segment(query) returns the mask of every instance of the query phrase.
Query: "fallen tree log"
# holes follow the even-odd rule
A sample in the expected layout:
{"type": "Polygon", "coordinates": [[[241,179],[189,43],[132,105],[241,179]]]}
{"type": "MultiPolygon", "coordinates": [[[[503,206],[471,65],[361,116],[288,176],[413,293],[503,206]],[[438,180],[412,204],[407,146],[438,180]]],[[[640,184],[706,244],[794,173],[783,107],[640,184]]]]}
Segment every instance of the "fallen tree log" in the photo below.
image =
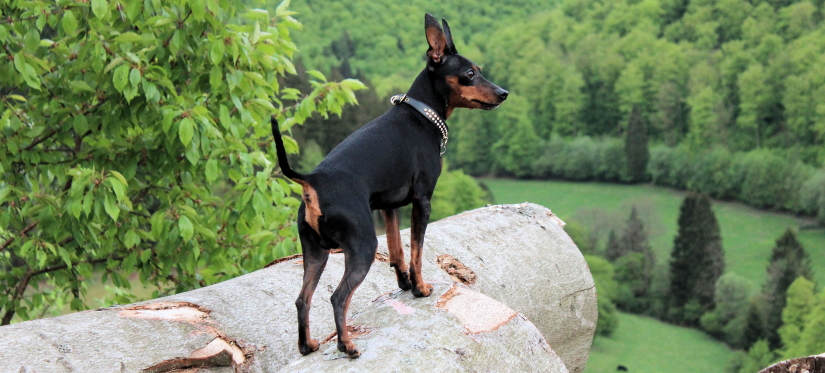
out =
{"type": "MultiPolygon", "coordinates": [[[[513,357],[528,353],[541,364],[551,364],[543,371],[582,371],[587,358],[597,318],[595,286],[583,258],[550,211],[535,204],[486,207],[430,224],[424,251],[423,277],[440,290],[427,299],[413,299],[408,292],[397,294],[394,273],[386,263],[386,242],[380,237],[379,252],[374,267],[353,298],[349,312],[354,324],[371,331],[354,340],[360,345],[365,342],[360,360],[334,359],[342,365],[368,364],[371,356],[397,355],[395,362],[458,359],[466,362],[455,369],[497,370],[482,362],[469,362],[472,356],[511,366],[513,357]],[[501,304],[509,318],[495,330],[473,329],[474,316],[461,318],[485,304],[501,304]],[[416,317],[379,321],[392,314],[390,308],[400,315],[412,309],[416,317]],[[463,295],[450,302],[438,303],[451,288],[463,295]],[[468,337],[497,355],[475,353],[477,346],[465,342],[468,337]],[[435,339],[455,342],[449,346],[435,344],[435,339]],[[479,302],[462,303],[458,299],[484,299],[479,302]],[[553,369],[556,353],[563,363],[553,369]],[[436,348],[423,350],[415,346],[428,346],[431,341],[436,348]],[[392,327],[407,333],[389,333],[392,327]],[[530,331],[533,323],[541,335],[530,331]],[[445,356],[442,347],[454,352],[445,356]]],[[[208,287],[141,303],[13,324],[0,329],[0,372],[114,371],[168,372],[177,369],[198,367],[206,371],[294,371],[310,367],[323,360],[332,342],[334,327],[329,297],[343,274],[343,254],[332,254],[318,286],[310,314],[314,338],[329,336],[320,351],[303,358],[297,352],[297,326],[294,302],[300,288],[302,269],[300,257],[290,258],[259,271],[208,287]]],[[[409,231],[402,231],[403,241],[409,242],[409,231]]]]}
{"type": "Polygon", "coordinates": [[[791,359],[776,363],[760,371],[759,373],[784,373],[788,372],[795,373],[818,373],[825,372],[825,353],[819,355],[803,357],[791,359]]]}

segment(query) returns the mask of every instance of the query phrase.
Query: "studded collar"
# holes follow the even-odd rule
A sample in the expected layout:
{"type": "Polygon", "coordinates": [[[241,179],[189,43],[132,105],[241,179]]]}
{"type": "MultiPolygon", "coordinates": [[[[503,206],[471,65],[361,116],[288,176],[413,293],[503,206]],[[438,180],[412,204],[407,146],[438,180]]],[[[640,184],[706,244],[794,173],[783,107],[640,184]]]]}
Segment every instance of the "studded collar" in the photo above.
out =
{"type": "Polygon", "coordinates": [[[441,133],[442,137],[440,145],[440,155],[443,155],[446,151],[446,147],[448,140],[448,128],[444,120],[430,107],[422,102],[410,97],[405,94],[399,94],[391,97],[390,102],[394,105],[398,105],[402,103],[405,103],[413,107],[437,127],[441,133]]]}

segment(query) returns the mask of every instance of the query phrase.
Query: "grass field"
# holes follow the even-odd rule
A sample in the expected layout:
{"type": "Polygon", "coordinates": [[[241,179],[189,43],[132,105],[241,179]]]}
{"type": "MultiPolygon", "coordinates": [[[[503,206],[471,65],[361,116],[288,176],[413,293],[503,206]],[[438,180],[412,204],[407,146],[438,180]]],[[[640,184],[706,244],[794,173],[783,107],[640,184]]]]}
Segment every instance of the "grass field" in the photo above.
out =
{"type": "Polygon", "coordinates": [[[629,372],[638,373],[687,372],[722,373],[733,352],[727,347],[698,330],[670,325],[648,317],[619,313],[619,322],[618,327],[610,338],[599,337],[594,341],[589,359],[585,368],[585,373],[614,373],[618,365],[626,366],[629,372]]]}
{"type": "MultiPolygon", "coordinates": [[[[546,206],[563,219],[579,220],[583,216],[593,215],[594,211],[614,217],[620,227],[629,216],[630,206],[635,205],[641,206],[652,222],[651,243],[660,263],[667,263],[676,232],[678,212],[685,192],[648,185],[627,185],[596,183],[583,183],[559,181],[531,181],[500,179],[481,179],[492,191],[496,203],[519,203],[527,201],[546,206]]],[[[739,203],[714,201],[713,206],[722,233],[727,269],[747,278],[759,286],[764,280],[769,256],[777,238],[789,227],[797,229],[801,226],[810,225],[810,221],[785,214],[755,209],[739,203]]],[[[807,229],[799,231],[799,237],[810,256],[815,279],[820,284],[825,284],[825,229],[807,229]]]]}

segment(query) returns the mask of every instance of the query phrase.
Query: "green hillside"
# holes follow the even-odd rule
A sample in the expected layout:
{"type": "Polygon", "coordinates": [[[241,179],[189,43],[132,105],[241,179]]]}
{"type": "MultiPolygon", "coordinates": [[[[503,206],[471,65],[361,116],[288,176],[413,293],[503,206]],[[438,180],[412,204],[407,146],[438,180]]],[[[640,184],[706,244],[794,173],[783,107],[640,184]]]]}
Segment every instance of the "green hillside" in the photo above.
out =
{"type": "MultiPolygon", "coordinates": [[[[501,179],[482,179],[492,192],[496,203],[520,203],[526,201],[537,203],[549,208],[563,219],[577,218],[597,210],[612,214],[621,226],[627,218],[631,206],[635,204],[648,212],[654,219],[651,235],[651,243],[659,261],[666,261],[673,244],[679,207],[685,192],[647,185],[630,185],[595,183],[582,183],[558,181],[528,181],[501,179]]],[[[714,201],[714,209],[721,228],[728,272],[732,271],[759,284],[763,282],[770,252],[777,238],[789,227],[798,228],[808,222],[786,214],[768,212],[748,207],[738,203],[714,201]]],[[[810,256],[815,280],[819,283],[825,283],[825,270],[816,270],[825,267],[825,230],[821,229],[799,230],[799,237],[810,256]]]]}

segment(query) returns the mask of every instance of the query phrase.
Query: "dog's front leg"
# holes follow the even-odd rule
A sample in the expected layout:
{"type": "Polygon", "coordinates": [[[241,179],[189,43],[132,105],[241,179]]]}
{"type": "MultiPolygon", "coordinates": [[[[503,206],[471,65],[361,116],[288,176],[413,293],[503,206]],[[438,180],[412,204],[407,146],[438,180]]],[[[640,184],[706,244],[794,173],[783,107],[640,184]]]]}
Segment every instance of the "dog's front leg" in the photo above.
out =
{"type": "Polygon", "coordinates": [[[410,280],[410,273],[404,258],[404,254],[399,229],[399,211],[397,208],[388,210],[380,210],[385,223],[387,243],[388,247],[390,266],[394,268],[396,274],[398,286],[403,290],[410,290],[412,287],[410,280]]]}
{"type": "Polygon", "coordinates": [[[422,251],[424,243],[424,237],[431,210],[429,198],[423,197],[413,201],[413,205],[411,223],[411,249],[410,272],[410,278],[413,286],[412,291],[413,295],[417,297],[425,297],[430,295],[432,289],[431,285],[424,282],[422,275],[422,251]]]}

